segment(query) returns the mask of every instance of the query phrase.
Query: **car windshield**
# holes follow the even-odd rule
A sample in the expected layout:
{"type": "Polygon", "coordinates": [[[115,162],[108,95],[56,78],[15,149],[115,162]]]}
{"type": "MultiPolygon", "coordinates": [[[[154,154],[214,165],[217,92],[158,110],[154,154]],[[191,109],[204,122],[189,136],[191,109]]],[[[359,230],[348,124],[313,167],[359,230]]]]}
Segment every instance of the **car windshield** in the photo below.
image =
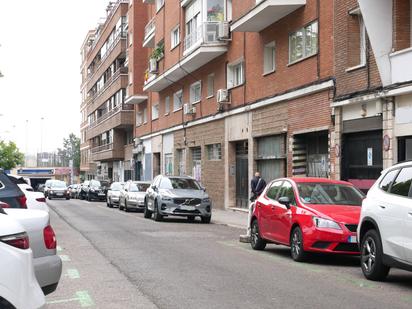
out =
{"type": "Polygon", "coordinates": [[[93,187],[100,187],[101,185],[99,181],[93,180],[90,182],[90,186],[93,187]]]}
{"type": "Polygon", "coordinates": [[[52,188],[65,188],[66,186],[67,185],[63,182],[53,182],[51,185],[52,188]]]}
{"type": "Polygon", "coordinates": [[[113,183],[111,186],[111,190],[116,191],[120,191],[122,189],[122,185],[119,183],[113,183]]]}
{"type": "Polygon", "coordinates": [[[151,184],[141,183],[132,183],[130,186],[130,191],[133,192],[145,192],[150,185],[151,184]]]}
{"type": "Polygon", "coordinates": [[[335,205],[360,206],[364,197],[363,193],[358,190],[352,186],[348,185],[339,184],[321,183],[298,183],[297,185],[301,201],[308,204],[335,205]]]}
{"type": "Polygon", "coordinates": [[[101,181],[101,185],[105,187],[108,187],[109,186],[109,182],[105,181],[101,181]]]}
{"type": "Polygon", "coordinates": [[[160,184],[159,188],[162,189],[181,189],[196,190],[200,190],[201,188],[197,181],[193,179],[187,178],[163,178],[160,184]]]}

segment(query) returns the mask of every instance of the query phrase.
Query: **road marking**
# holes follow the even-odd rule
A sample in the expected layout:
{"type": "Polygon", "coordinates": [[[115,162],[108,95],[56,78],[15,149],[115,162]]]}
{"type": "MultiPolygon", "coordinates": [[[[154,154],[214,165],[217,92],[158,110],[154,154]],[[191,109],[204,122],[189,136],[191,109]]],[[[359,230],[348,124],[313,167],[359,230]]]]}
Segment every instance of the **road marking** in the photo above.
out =
{"type": "Polygon", "coordinates": [[[80,277],[79,271],[76,269],[67,269],[67,273],[64,275],[70,278],[71,279],[79,279],[80,277]]]}
{"type": "Polygon", "coordinates": [[[48,305],[55,304],[67,303],[77,301],[79,302],[81,307],[90,307],[95,305],[93,300],[89,294],[88,291],[77,291],[74,296],[76,296],[75,297],[67,299],[55,300],[47,301],[47,303],[48,305]]]}
{"type": "Polygon", "coordinates": [[[71,261],[70,257],[67,255],[59,255],[59,256],[63,262],[66,262],[71,261]]]}

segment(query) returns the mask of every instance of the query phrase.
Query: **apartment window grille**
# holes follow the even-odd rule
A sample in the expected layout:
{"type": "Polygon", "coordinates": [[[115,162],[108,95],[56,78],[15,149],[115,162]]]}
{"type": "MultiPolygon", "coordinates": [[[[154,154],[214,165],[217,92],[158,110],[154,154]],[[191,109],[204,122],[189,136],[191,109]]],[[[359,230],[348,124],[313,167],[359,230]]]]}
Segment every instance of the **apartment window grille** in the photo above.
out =
{"type": "Polygon", "coordinates": [[[177,46],[179,45],[180,41],[180,30],[179,26],[176,26],[171,32],[171,49],[173,49],[177,46]]]}
{"type": "Polygon", "coordinates": [[[176,111],[182,108],[183,102],[183,92],[184,91],[180,90],[176,92],[175,92],[173,96],[173,105],[174,111],[176,111]]]}
{"type": "Polygon", "coordinates": [[[216,161],[222,159],[221,148],[221,144],[220,143],[216,144],[207,145],[207,150],[208,160],[216,161]]]}
{"type": "Polygon", "coordinates": [[[152,120],[155,120],[159,118],[159,104],[157,103],[158,104],[154,104],[152,107],[152,120]]]}
{"type": "Polygon", "coordinates": [[[264,74],[268,74],[274,72],[276,68],[275,63],[275,42],[270,42],[264,46],[263,65],[263,72],[264,74]]]}
{"type": "Polygon", "coordinates": [[[165,113],[166,115],[170,113],[170,98],[168,95],[165,99],[165,113]]]}
{"type": "Polygon", "coordinates": [[[207,80],[207,97],[209,98],[214,96],[214,74],[209,74],[207,80]]]}
{"type": "Polygon", "coordinates": [[[228,65],[228,71],[227,69],[228,74],[227,79],[227,88],[231,88],[236,87],[243,84],[244,82],[244,63],[245,62],[241,61],[236,63],[228,65]]]}
{"type": "Polygon", "coordinates": [[[318,49],[318,22],[316,21],[294,32],[289,35],[289,63],[293,63],[302,59],[313,55],[317,53],[318,49]]]}
{"type": "Polygon", "coordinates": [[[200,81],[193,83],[190,87],[190,103],[195,104],[193,103],[197,103],[201,101],[201,82],[200,81]]]}

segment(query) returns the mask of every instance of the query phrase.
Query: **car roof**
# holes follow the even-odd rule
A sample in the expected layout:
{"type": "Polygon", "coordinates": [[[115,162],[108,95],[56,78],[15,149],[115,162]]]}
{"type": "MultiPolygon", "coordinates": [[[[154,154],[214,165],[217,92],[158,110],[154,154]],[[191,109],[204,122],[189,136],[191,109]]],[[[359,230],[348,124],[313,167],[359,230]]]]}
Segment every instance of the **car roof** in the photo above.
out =
{"type": "Polygon", "coordinates": [[[412,160],[408,160],[410,161],[406,161],[395,164],[392,166],[383,170],[381,173],[381,174],[391,170],[405,167],[409,167],[412,166],[412,160]]]}
{"type": "Polygon", "coordinates": [[[169,178],[173,178],[188,179],[193,179],[194,181],[194,178],[189,176],[184,175],[186,176],[172,175],[161,175],[162,177],[169,178]]]}
{"type": "Polygon", "coordinates": [[[285,178],[283,179],[288,179],[293,181],[296,183],[323,183],[336,184],[349,185],[353,186],[354,185],[350,183],[345,181],[339,180],[335,180],[326,178],[310,177],[288,177],[290,178],[285,178]]]}

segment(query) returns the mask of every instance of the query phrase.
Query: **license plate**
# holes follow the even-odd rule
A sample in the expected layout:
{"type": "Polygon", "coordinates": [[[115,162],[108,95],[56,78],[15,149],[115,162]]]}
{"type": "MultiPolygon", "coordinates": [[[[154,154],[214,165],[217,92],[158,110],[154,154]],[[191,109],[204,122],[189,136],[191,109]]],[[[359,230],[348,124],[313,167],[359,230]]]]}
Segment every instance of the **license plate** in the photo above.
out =
{"type": "Polygon", "coordinates": [[[106,194],[102,193],[97,194],[100,196],[104,196],[106,194]]]}
{"type": "Polygon", "coordinates": [[[357,243],[357,236],[349,236],[348,239],[348,243],[357,243]]]}
{"type": "Polygon", "coordinates": [[[58,193],[55,195],[59,196],[63,196],[63,193],[58,193]]]}
{"type": "Polygon", "coordinates": [[[181,205],[180,208],[182,210],[190,211],[194,211],[195,210],[195,206],[193,206],[181,205]]]}

